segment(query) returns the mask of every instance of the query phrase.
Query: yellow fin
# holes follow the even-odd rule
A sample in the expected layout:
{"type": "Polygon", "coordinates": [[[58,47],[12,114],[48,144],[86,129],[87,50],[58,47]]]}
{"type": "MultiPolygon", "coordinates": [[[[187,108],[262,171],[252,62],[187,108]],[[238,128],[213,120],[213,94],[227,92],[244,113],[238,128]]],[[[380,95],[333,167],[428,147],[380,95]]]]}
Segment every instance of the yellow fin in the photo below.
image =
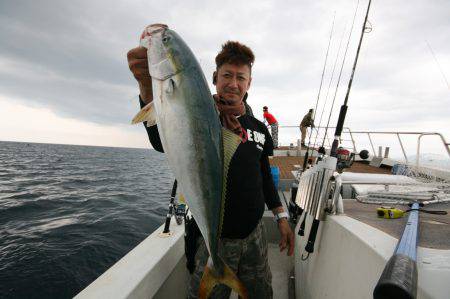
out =
{"type": "Polygon", "coordinates": [[[214,271],[207,266],[206,266],[200,283],[199,290],[199,299],[207,299],[215,286],[218,284],[222,284],[226,285],[239,294],[240,298],[247,299],[248,295],[247,290],[243,284],[229,267],[224,263],[224,272],[222,276],[215,275],[214,271]]]}
{"type": "Polygon", "coordinates": [[[150,103],[143,107],[136,116],[132,119],[132,124],[134,124],[142,122],[147,121],[147,127],[152,126],[156,124],[156,113],[155,111],[153,102],[150,102],[150,103]]]}
{"type": "Polygon", "coordinates": [[[225,201],[227,189],[227,182],[229,166],[232,158],[237,149],[241,142],[241,138],[237,135],[231,131],[225,128],[222,128],[223,150],[223,172],[222,195],[222,205],[220,218],[219,229],[219,235],[221,234],[223,222],[223,215],[225,206],[225,201]]]}

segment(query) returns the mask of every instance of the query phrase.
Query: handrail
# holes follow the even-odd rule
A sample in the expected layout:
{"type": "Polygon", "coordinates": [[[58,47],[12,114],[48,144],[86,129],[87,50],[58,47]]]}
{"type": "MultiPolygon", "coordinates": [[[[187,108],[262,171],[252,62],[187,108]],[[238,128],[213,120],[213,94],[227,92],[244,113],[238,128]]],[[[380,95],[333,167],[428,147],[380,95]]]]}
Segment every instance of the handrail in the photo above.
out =
{"type": "MultiPolygon", "coordinates": [[[[372,137],[374,135],[392,135],[396,136],[400,145],[401,150],[406,163],[408,163],[408,157],[403,143],[400,135],[418,135],[417,143],[416,158],[416,166],[420,166],[420,158],[421,138],[424,136],[434,135],[439,137],[450,158],[450,143],[448,143],[442,134],[437,132],[418,132],[396,131],[353,131],[348,127],[344,127],[343,133],[348,133],[350,137],[350,140],[343,140],[346,141],[352,141],[353,149],[356,154],[357,150],[355,136],[353,135],[362,134],[367,135],[372,149],[373,155],[377,157],[377,155],[372,137]]],[[[327,130],[331,129],[335,129],[335,127],[323,127],[319,126],[314,128],[318,130],[324,129],[327,130]]],[[[281,128],[299,128],[299,125],[295,126],[289,125],[278,126],[281,128]]],[[[328,136],[326,139],[328,144],[330,144],[330,139],[328,136]]]]}
{"type": "MultiPolygon", "coordinates": [[[[419,166],[420,152],[420,141],[423,136],[430,135],[434,135],[439,136],[441,140],[443,145],[447,152],[449,157],[450,157],[450,143],[447,143],[444,137],[441,133],[435,132],[412,132],[390,131],[352,131],[353,134],[368,134],[370,139],[370,134],[387,134],[396,135],[398,138],[403,154],[405,158],[406,162],[408,162],[407,156],[402,142],[400,138],[400,135],[419,135],[418,138],[416,157],[416,164],[417,168],[419,166]]],[[[371,141],[372,147],[374,146],[373,145],[371,141]]],[[[373,148],[374,152],[375,154],[375,152],[374,148],[373,148]]]]}
{"type": "Polygon", "coordinates": [[[438,135],[443,143],[446,149],[449,156],[450,158],[450,154],[449,143],[447,143],[445,139],[442,135],[442,134],[435,132],[430,132],[428,133],[424,132],[426,133],[421,133],[418,138],[417,152],[416,159],[416,166],[419,167],[419,163],[420,145],[420,141],[422,137],[422,136],[429,135],[438,135]]]}

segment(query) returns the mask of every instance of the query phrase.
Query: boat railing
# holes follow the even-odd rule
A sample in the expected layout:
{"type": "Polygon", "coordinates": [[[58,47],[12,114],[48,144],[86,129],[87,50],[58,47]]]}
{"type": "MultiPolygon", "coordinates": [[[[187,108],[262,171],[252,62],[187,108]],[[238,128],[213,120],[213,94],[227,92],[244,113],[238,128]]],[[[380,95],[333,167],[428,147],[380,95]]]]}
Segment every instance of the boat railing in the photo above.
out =
{"type": "MultiPolygon", "coordinates": [[[[381,157],[381,147],[379,147],[378,155],[377,153],[373,138],[376,135],[394,136],[397,140],[406,164],[410,163],[404,141],[401,137],[410,136],[414,136],[417,138],[416,145],[416,151],[415,164],[418,168],[420,164],[421,145],[422,137],[427,136],[437,136],[440,143],[441,143],[450,158],[450,144],[441,133],[435,132],[418,132],[396,131],[353,131],[348,127],[344,127],[340,140],[340,144],[348,144],[356,154],[358,152],[357,141],[358,140],[357,135],[364,135],[368,137],[369,142],[373,155],[381,157]]],[[[311,146],[318,147],[324,143],[324,145],[330,147],[333,141],[335,127],[323,127],[314,127],[312,135],[308,129],[307,138],[311,137],[311,141],[307,140],[311,146]]],[[[299,131],[299,126],[292,126],[288,125],[286,126],[278,126],[282,130],[289,129],[291,130],[295,128],[299,131]]]]}

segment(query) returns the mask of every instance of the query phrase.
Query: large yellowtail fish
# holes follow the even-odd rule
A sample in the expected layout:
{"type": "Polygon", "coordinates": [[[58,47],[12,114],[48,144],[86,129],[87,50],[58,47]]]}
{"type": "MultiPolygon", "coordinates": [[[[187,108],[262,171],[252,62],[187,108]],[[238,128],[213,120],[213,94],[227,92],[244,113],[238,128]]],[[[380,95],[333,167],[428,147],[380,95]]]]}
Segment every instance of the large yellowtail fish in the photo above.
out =
{"type": "Polygon", "coordinates": [[[153,102],[144,107],[133,120],[133,123],[147,121],[147,125],[157,124],[163,147],[168,159],[170,167],[205,240],[210,256],[199,287],[199,298],[207,298],[216,284],[226,284],[242,297],[247,299],[247,292],[244,286],[233,272],[218,255],[218,248],[223,220],[227,173],[230,161],[241,141],[237,135],[222,127],[212,96],[203,73],[194,55],[178,34],[164,25],[156,24],[147,27],[141,37],[141,45],[148,49],[149,71],[152,78],[153,102]]]}

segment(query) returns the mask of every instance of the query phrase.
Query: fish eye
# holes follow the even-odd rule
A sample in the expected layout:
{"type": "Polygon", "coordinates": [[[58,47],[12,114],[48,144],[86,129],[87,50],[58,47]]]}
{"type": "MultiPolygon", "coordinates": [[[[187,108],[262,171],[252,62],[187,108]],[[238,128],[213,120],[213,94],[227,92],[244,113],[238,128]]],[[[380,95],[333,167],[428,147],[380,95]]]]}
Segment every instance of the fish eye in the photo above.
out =
{"type": "Polygon", "coordinates": [[[170,40],[170,36],[164,36],[162,39],[163,42],[165,43],[169,41],[170,40]]]}

